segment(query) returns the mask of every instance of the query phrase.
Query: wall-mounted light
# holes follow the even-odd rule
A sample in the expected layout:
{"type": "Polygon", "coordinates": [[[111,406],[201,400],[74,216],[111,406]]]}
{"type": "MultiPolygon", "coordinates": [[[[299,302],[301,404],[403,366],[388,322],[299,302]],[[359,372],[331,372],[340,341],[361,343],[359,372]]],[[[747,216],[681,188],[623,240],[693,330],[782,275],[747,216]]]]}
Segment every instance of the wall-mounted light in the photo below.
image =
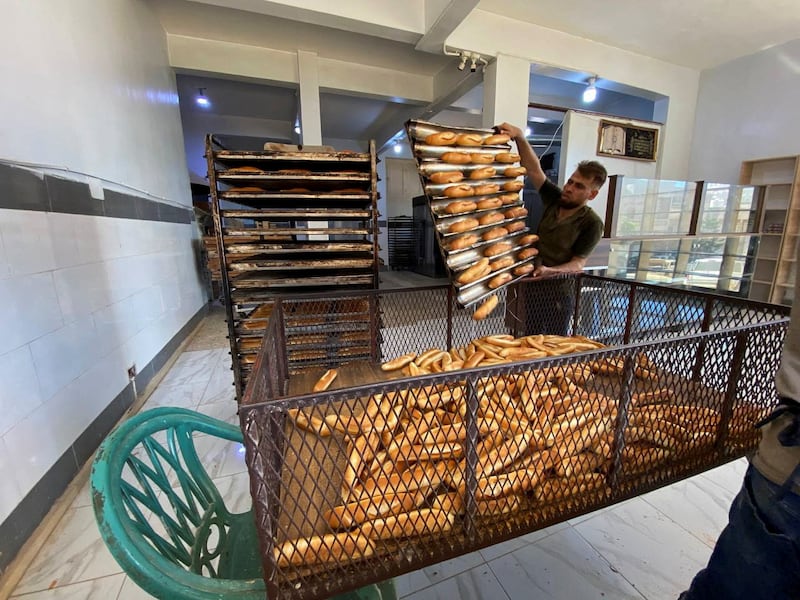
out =
{"type": "Polygon", "coordinates": [[[583,92],[582,99],[584,103],[589,103],[593,102],[596,98],[597,94],[597,90],[595,85],[597,77],[593,76],[589,78],[587,87],[583,92]]]}
{"type": "Polygon", "coordinates": [[[402,146],[399,142],[395,142],[393,148],[394,152],[397,154],[401,153],[402,151],[402,146]]]}
{"type": "Polygon", "coordinates": [[[443,45],[443,54],[450,56],[458,56],[460,59],[456,69],[463,71],[469,62],[471,72],[476,72],[480,66],[485,67],[489,62],[478,53],[464,50],[448,50],[446,45],[443,45]]]}
{"type": "Polygon", "coordinates": [[[205,88],[198,88],[198,94],[195,99],[197,105],[203,108],[210,108],[211,104],[209,99],[205,95],[205,88]]]}

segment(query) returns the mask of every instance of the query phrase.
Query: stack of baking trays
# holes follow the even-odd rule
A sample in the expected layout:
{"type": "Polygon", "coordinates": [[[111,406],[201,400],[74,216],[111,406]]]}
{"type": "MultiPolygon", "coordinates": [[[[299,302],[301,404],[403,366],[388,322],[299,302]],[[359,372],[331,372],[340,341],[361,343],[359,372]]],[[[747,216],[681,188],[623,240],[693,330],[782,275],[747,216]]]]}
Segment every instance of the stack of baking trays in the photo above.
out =
{"type": "Polygon", "coordinates": [[[288,357],[291,365],[324,365],[335,356],[369,356],[372,344],[366,302],[326,302],[324,294],[332,290],[375,289],[378,283],[377,175],[374,142],[366,153],[338,152],[326,147],[320,151],[305,151],[299,148],[243,151],[225,149],[210,134],[205,141],[212,206],[226,307],[237,400],[241,398],[276,297],[281,294],[320,293],[320,299],[297,312],[314,313],[312,317],[299,314],[288,320],[286,326],[299,328],[288,357]]]}
{"type": "Polygon", "coordinates": [[[432,212],[439,247],[453,284],[458,289],[457,302],[464,307],[480,304],[473,317],[479,320],[485,318],[499,304],[496,291],[528,275],[534,268],[533,261],[538,252],[534,245],[539,238],[527,228],[527,211],[523,205],[520,193],[526,171],[519,163],[521,156],[511,151],[509,136],[496,134],[491,130],[448,127],[410,119],[405,125],[418,167],[425,196],[432,212]]]}
{"type": "MultiPolygon", "coordinates": [[[[239,410],[269,598],[316,599],[379,581],[513,538],[661,487],[752,452],[760,437],[754,426],[778,401],[773,382],[788,321],[786,307],[582,274],[564,278],[563,284],[575,292],[573,335],[527,335],[525,321],[491,318],[475,323],[458,310],[453,286],[363,292],[371,309],[380,306],[385,335],[375,359],[339,361],[335,366],[288,373],[284,367],[292,335],[286,322],[305,300],[298,297],[280,299],[270,318],[257,364],[239,410]]],[[[510,304],[508,313],[541,316],[562,290],[530,290],[510,304]]],[[[517,286],[537,286],[529,277],[517,286]]]]}

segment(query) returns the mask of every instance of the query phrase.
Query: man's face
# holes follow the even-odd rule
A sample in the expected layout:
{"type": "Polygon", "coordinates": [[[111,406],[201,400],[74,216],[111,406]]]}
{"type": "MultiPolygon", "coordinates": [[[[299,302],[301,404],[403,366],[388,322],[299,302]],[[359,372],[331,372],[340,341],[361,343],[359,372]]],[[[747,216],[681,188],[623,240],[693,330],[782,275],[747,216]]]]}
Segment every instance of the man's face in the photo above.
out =
{"type": "Polygon", "coordinates": [[[583,177],[580,173],[576,171],[570,177],[564,185],[559,205],[566,209],[578,208],[596,196],[599,190],[594,184],[590,178],[583,177]]]}

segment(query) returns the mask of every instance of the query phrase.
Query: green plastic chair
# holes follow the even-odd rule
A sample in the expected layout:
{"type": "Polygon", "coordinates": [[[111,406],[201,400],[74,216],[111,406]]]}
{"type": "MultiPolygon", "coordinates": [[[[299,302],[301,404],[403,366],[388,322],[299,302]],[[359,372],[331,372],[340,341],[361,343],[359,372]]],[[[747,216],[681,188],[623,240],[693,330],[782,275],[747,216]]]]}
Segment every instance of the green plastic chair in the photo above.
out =
{"type": "MultiPolygon", "coordinates": [[[[104,542],[115,559],[131,579],[144,590],[157,598],[175,600],[233,599],[239,600],[264,599],[266,594],[253,511],[236,514],[229,510],[198,457],[194,443],[199,433],[242,444],[242,434],[237,427],[189,410],[166,407],[143,412],[125,421],[103,441],[92,464],[91,483],[94,512],[104,542]]],[[[337,600],[394,600],[397,596],[390,580],[338,596],[337,600]]]]}

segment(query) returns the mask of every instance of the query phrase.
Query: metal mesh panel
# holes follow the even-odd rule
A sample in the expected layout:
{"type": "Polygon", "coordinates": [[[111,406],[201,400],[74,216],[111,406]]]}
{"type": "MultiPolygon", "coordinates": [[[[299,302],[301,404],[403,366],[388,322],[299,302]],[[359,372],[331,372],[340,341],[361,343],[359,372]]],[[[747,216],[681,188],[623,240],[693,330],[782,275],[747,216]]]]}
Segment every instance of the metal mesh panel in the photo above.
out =
{"type": "MultiPolygon", "coordinates": [[[[383,363],[409,353],[404,361],[381,368],[376,360],[349,362],[340,357],[334,389],[308,395],[323,368],[288,375],[288,397],[259,372],[271,369],[280,381],[281,361],[262,355],[270,349],[280,353],[291,347],[290,311],[275,311],[277,319],[286,319],[286,343],[266,341],[241,416],[268,590],[271,598],[321,598],[473,551],[645,492],[716,466],[752,450],[758,440],[752,425],[776,400],[773,378],[786,326],[785,311],[766,309],[772,318],[763,318],[758,307],[701,294],[687,294],[599,278],[568,278],[530,294],[511,291],[492,322],[462,322],[472,311],[455,309],[448,288],[370,293],[367,297],[383,328],[380,355],[383,363]],[[543,296],[565,292],[571,286],[575,295],[569,337],[519,331],[545,312],[543,296]],[[719,323],[738,320],[739,326],[724,330],[719,323]]],[[[281,336],[281,328],[271,323],[266,336],[281,336]]]]}

